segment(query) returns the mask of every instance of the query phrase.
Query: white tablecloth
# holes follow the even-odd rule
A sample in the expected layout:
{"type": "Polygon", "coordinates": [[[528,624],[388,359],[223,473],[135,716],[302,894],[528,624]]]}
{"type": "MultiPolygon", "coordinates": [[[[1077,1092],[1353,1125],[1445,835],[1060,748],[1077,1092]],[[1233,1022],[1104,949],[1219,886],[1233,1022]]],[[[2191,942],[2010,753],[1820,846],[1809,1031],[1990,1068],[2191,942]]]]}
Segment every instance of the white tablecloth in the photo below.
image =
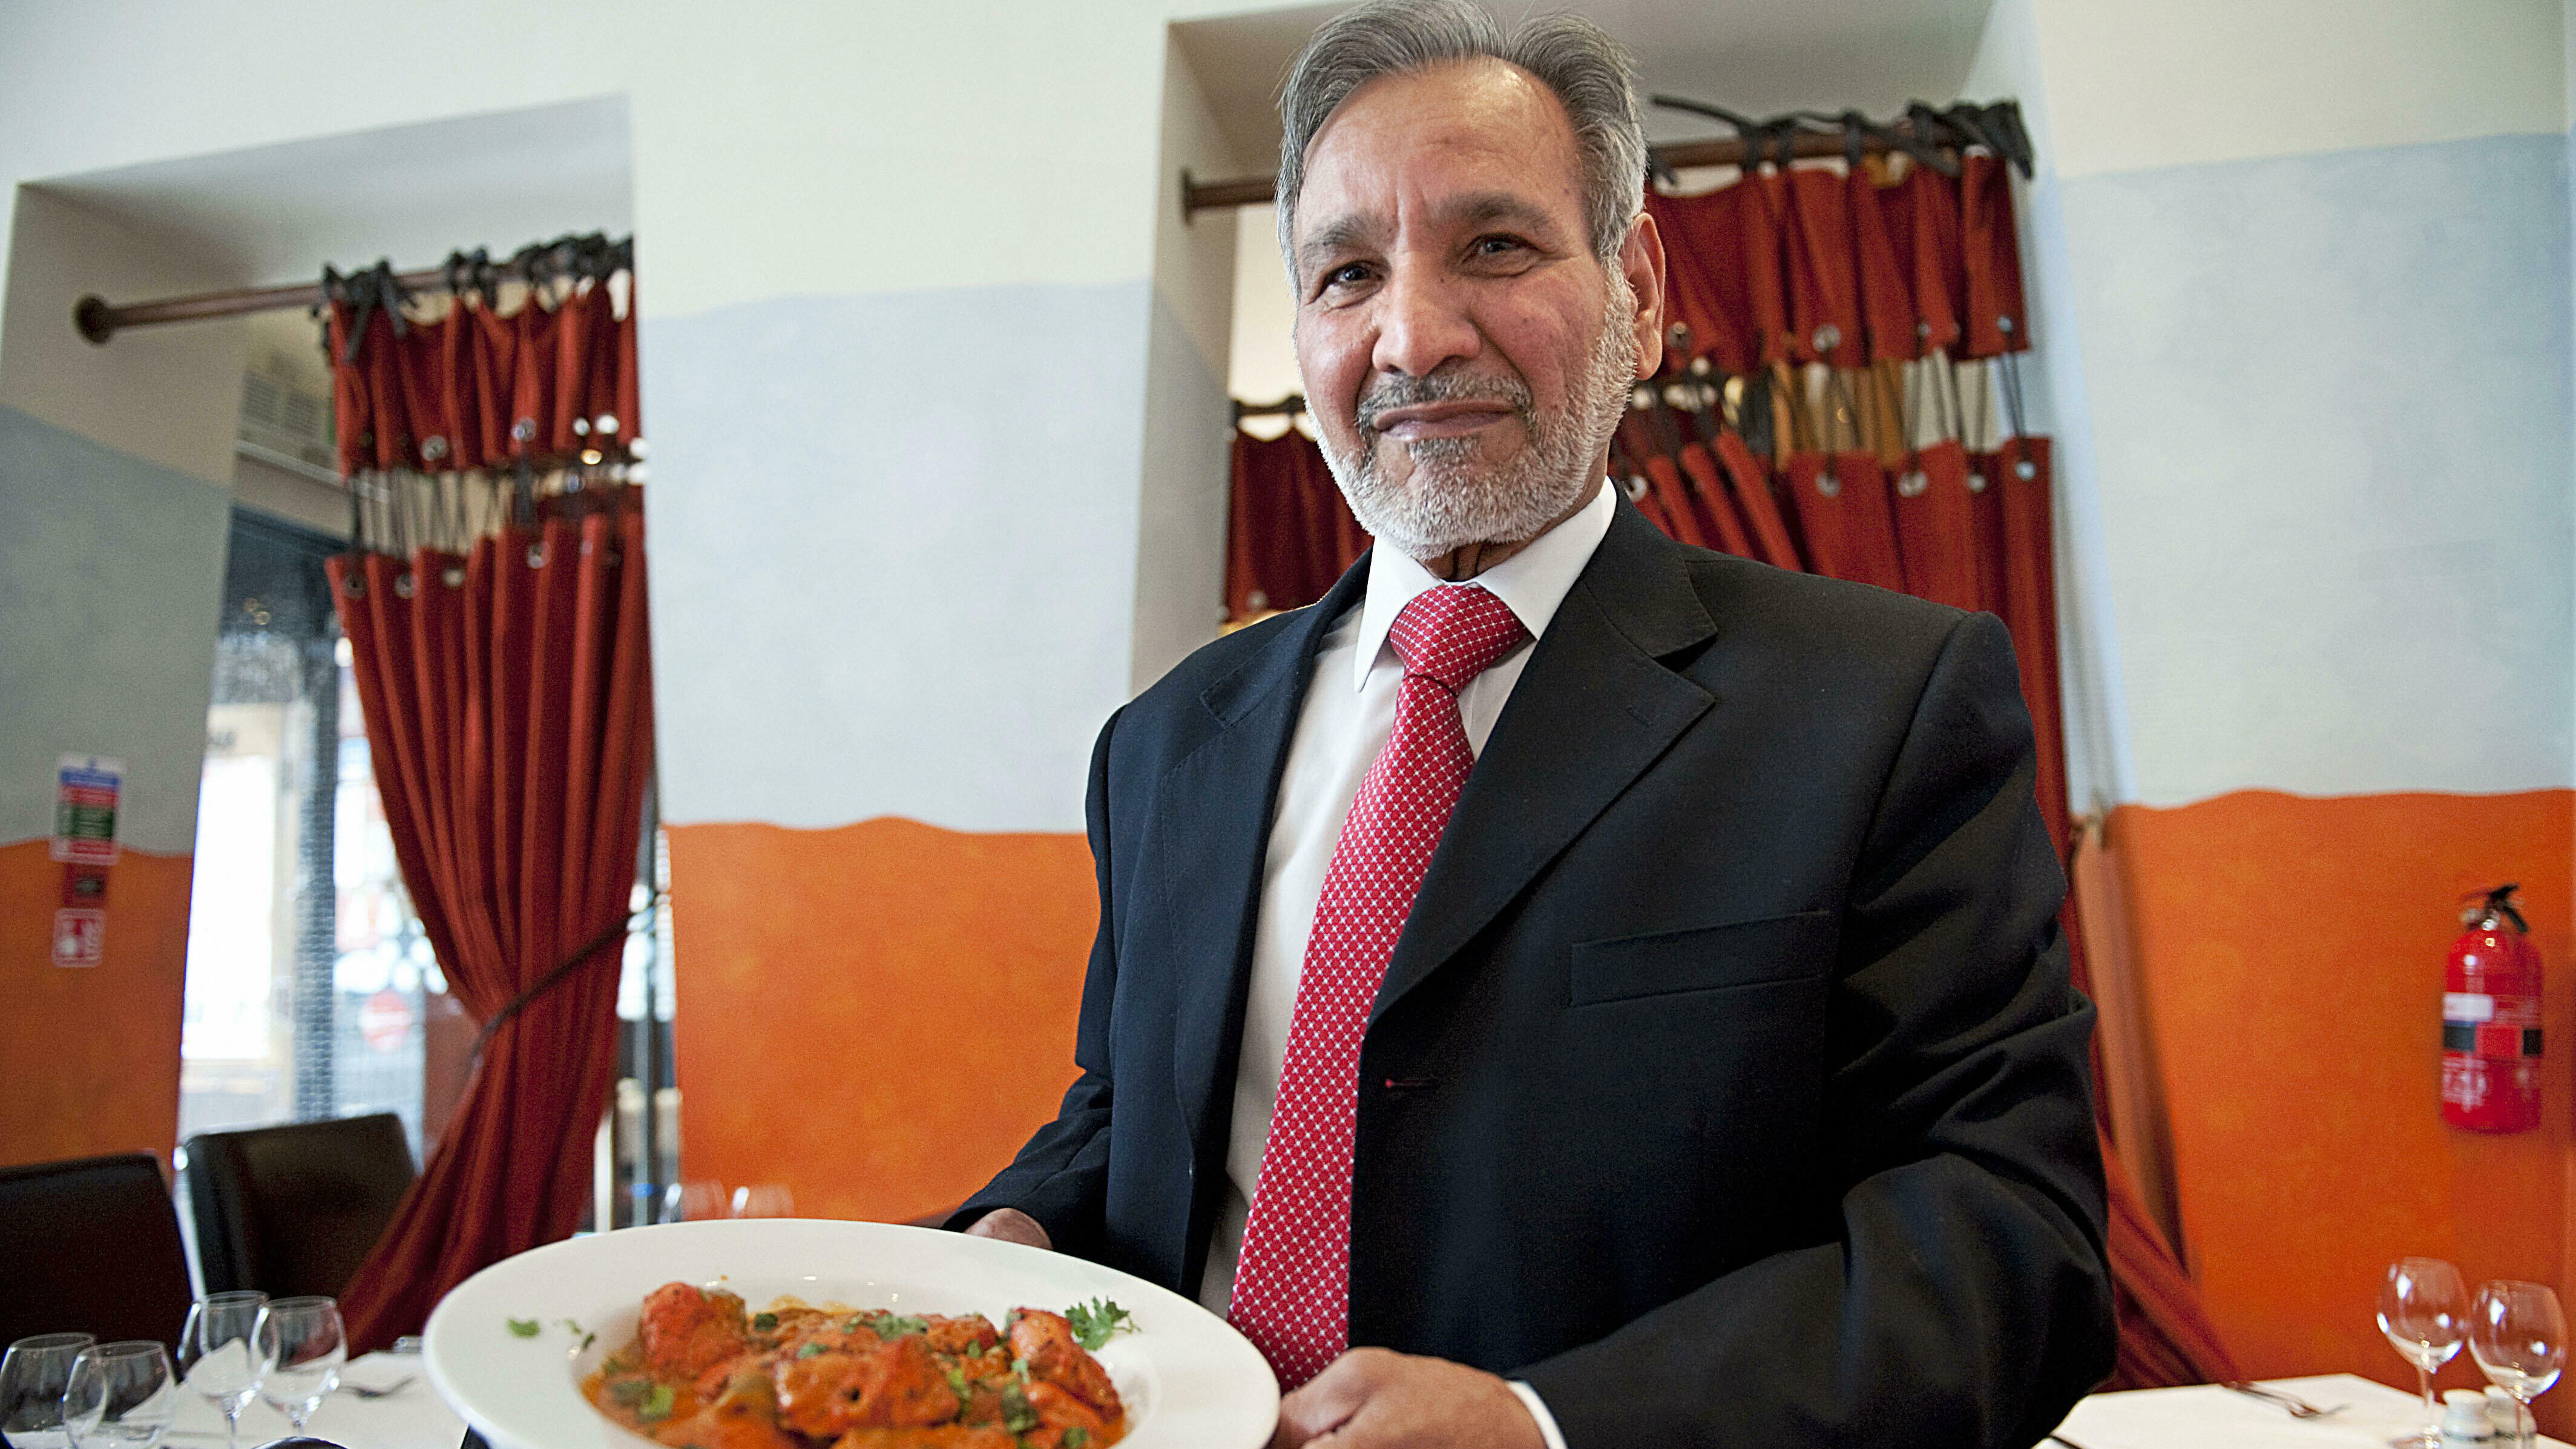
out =
{"type": "MultiPolygon", "coordinates": [[[[2279,1389],[2320,1407],[2347,1406],[2340,1412],[2309,1420],[2297,1420],[2279,1406],[2215,1385],[2096,1394],[2080,1402],[2060,1428],[2063,1443],[2086,1449],[2387,1449],[2392,1439],[2424,1427],[2425,1411],[2418,1396],[2350,1373],[2264,1381],[2265,1386],[2279,1389]]],[[[2538,1438],[2534,1443],[2568,1449],[2556,1439],[2538,1438]]]]}
{"type": "MultiPolygon", "coordinates": [[[[354,1449],[458,1449],[466,1426],[433,1392],[419,1356],[372,1353],[350,1363],[343,1371],[343,1388],[323,1402],[304,1432],[354,1449]],[[413,1381],[394,1395],[366,1401],[347,1391],[346,1384],[388,1387],[406,1378],[413,1381]]],[[[169,1443],[175,1449],[221,1449],[225,1432],[222,1416],[203,1397],[183,1391],[169,1443]]],[[[254,1402],[240,1415],[240,1444],[246,1449],[294,1434],[292,1424],[263,1402],[254,1402]]]]}
{"type": "MultiPolygon", "coordinates": [[[[2386,1449],[2392,1439],[2422,1426],[2422,1405],[2414,1395],[2355,1375],[2341,1374],[2265,1381],[2269,1385],[2323,1406],[2345,1405],[2340,1413],[2303,1422],[2271,1404],[2213,1385],[2092,1395],[2079,1403],[2060,1428],[2064,1443],[2084,1449],[2386,1449]]],[[[418,1356],[376,1353],[350,1363],[343,1382],[382,1388],[409,1377],[411,1385],[389,1397],[368,1402],[344,1391],[333,1395],[315,1414],[306,1432],[354,1449],[459,1449],[465,1425],[431,1390],[418,1356]]],[[[184,1395],[170,1441],[175,1449],[212,1449],[225,1437],[221,1415],[196,1395],[184,1395]]],[[[247,1449],[293,1433],[291,1424],[264,1403],[255,1403],[242,1413],[240,1443],[247,1449]]],[[[2536,1440],[2550,1449],[2572,1449],[2556,1439],[2536,1440]]]]}

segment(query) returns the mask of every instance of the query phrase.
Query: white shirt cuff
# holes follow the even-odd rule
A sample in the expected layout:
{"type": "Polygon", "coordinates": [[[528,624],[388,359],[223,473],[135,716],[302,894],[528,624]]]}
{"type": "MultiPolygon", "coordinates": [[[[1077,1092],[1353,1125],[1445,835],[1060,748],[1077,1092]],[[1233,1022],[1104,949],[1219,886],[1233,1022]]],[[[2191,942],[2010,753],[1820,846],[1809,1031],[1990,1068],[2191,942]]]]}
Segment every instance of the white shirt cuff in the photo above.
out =
{"type": "Polygon", "coordinates": [[[1522,1401],[1536,1423],[1548,1449],[1567,1449],[1566,1443],[1554,1419],[1535,1389],[1524,1381],[1507,1381],[1508,1385],[1522,1401]]]}

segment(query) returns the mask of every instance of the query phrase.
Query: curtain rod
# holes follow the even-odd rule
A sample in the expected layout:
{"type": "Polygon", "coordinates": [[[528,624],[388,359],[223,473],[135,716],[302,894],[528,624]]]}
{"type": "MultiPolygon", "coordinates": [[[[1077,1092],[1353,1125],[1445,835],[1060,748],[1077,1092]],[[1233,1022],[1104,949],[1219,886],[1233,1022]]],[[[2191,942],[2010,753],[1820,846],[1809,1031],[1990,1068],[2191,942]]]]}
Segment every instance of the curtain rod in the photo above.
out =
{"type": "MultiPolygon", "coordinates": [[[[237,316],[275,310],[318,307],[327,299],[319,282],[266,287],[235,289],[117,306],[94,294],[85,295],[76,303],[72,317],[81,335],[93,344],[104,344],[124,328],[237,316]]],[[[448,275],[443,267],[396,274],[395,281],[407,291],[446,291],[448,275]]]]}
{"type": "MultiPolygon", "coordinates": [[[[214,291],[173,298],[116,305],[95,294],[82,295],[73,308],[74,327],[92,344],[103,345],[125,328],[239,316],[277,310],[319,308],[329,299],[324,283],[316,282],[214,291]]],[[[621,249],[632,242],[609,244],[604,237],[569,236],[553,242],[533,244],[504,261],[488,262],[482,253],[457,253],[445,265],[389,274],[401,293],[441,293],[479,284],[478,270],[488,277],[511,276],[527,279],[531,265],[551,265],[542,259],[578,246],[606,247],[615,266],[627,265],[621,249]]],[[[351,276],[373,276],[372,270],[351,276]]]]}
{"type": "MultiPolygon", "coordinates": [[[[1871,124],[1854,112],[1837,117],[1803,112],[1758,123],[1720,108],[1678,97],[1658,95],[1651,98],[1658,107],[1686,111],[1734,125],[1738,136],[1649,146],[1650,168],[1658,175],[1690,168],[1745,165],[1748,159],[1845,157],[1906,152],[1955,176],[1955,155],[1969,144],[1984,145],[2029,176],[2032,166],[2029,141],[2015,100],[1984,104],[1960,103],[1940,112],[1918,102],[1900,120],[1884,125],[1871,124]]],[[[1181,190],[1184,221],[1207,209],[1271,204],[1274,200],[1275,177],[1265,176],[1199,181],[1184,169],[1181,190]]]]}
{"type": "Polygon", "coordinates": [[[1239,399],[1232,400],[1233,419],[1238,423],[1249,417],[1293,415],[1306,410],[1306,401],[1302,394],[1292,393],[1279,401],[1265,404],[1250,403],[1239,399]]]}
{"type": "MultiPolygon", "coordinates": [[[[1275,177],[1265,176],[1198,181],[1185,170],[1182,179],[1182,203],[1186,219],[1202,210],[1269,204],[1274,201],[1275,177]]],[[[1661,164],[1674,170],[1743,164],[1754,144],[1735,137],[1656,145],[1649,150],[1661,164]]],[[[1798,158],[1843,157],[1849,152],[1843,136],[1807,132],[1788,138],[1788,149],[1798,158]]],[[[1860,146],[1864,154],[1881,155],[1896,149],[1888,139],[1864,136],[1860,146]]],[[[1760,154],[1776,157],[1782,147],[1776,141],[1761,149],[1760,154]]]]}

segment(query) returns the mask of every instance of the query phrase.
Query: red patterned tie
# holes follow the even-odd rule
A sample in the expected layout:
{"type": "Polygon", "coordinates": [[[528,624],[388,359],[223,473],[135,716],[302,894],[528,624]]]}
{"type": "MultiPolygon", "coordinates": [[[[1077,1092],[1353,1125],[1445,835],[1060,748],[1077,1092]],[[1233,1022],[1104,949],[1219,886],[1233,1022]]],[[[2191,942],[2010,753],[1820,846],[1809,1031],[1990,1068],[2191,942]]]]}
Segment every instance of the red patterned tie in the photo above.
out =
{"type": "Polygon", "coordinates": [[[1438,843],[1474,763],[1457,704],[1457,691],[1528,636],[1506,604],[1482,587],[1447,584],[1418,595],[1398,614],[1388,638],[1404,667],[1391,736],[1366,773],[1338,838],[1307,945],[1279,1087],[1227,1315],[1263,1353],[1289,1390],[1321,1372],[1348,1344],[1349,1248],[1358,1062],[1367,1016],[1438,843]]]}

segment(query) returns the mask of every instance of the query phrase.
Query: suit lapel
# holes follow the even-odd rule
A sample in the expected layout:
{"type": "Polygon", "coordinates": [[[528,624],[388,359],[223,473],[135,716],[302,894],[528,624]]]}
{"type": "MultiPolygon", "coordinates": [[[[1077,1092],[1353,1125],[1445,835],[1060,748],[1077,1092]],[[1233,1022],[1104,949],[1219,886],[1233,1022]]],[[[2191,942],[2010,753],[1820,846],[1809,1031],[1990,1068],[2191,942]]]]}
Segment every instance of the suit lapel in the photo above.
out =
{"type": "Polygon", "coordinates": [[[1179,962],[1225,963],[1225,974],[1188,979],[1180,988],[1174,1038],[1175,1089],[1197,1161],[1222,1156],[1230,1125],[1224,1118],[1238,1056],[1262,880],[1278,788],[1317,652],[1335,620],[1364,594],[1368,563],[1365,554],[1322,601],[1200,696],[1216,731],[1168,771],[1158,785],[1152,839],[1169,843],[1171,867],[1161,878],[1159,907],[1179,962]]]}
{"type": "Polygon", "coordinates": [[[1707,691],[1657,661],[1716,632],[1688,576],[1679,548],[1623,501],[1606,536],[1552,620],[1496,723],[1435,854],[1372,1009],[1372,1024],[1492,920],[1715,700],[1707,691]]]}

